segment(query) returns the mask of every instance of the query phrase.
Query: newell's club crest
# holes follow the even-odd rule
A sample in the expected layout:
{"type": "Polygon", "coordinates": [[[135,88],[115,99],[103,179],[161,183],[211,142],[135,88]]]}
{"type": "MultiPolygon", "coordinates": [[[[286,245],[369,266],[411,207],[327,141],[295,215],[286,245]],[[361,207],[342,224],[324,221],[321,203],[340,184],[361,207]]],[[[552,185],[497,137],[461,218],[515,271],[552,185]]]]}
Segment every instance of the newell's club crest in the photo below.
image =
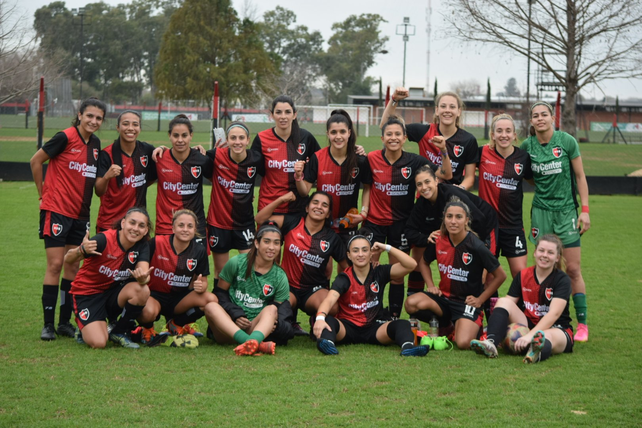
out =
{"type": "Polygon", "coordinates": [[[557,158],[559,158],[561,157],[563,152],[562,148],[558,147],[554,147],[552,150],[553,155],[557,158]]]}
{"type": "Polygon", "coordinates": [[[404,167],[401,169],[401,173],[405,180],[406,179],[410,178],[412,171],[411,167],[404,167]]]}
{"type": "Polygon", "coordinates": [[[93,156],[96,161],[98,159],[99,151],[97,148],[94,148],[93,151],[93,156]]]}
{"type": "Polygon", "coordinates": [[[59,236],[61,233],[63,229],[63,227],[61,224],[57,223],[53,223],[51,226],[51,230],[54,236],[59,236]]]}
{"type": "Polygon", "coordinates": [[[359,168],[357,167],[356,167],[352,169],[351,173],[351,177],[355,180],[359,173],[359,168]]]}
{"type": "Polygon", "coordinates": [[[249,178],[253,178],[256,172],[256,167],[248,167],[247,170],[247,174],[249,178]]]}
{"type": "Polygon", "coordinates": [[[523,171],[523,164],[519,163],[515,163],[517,164],[514,164],[514,168],[515,172],[519,175],[521,175],[523,171]]]}
{"type": "Polygon", "coordinates": [[[146,155],[140,157],[140,162],[143,167],[147,167],[148,163],[148,156],[146,155]]]}
{"type": "Polygon", "coordinates": [[[196,268],[197,264],[197,260],[195,259],[187,259],[186,264],[186,265],[189,270],[189,271],[193,271],[196,268]]]}
{"type": "Polygon", "coordinates": [[[86,308],[80,311],[78,315],[81,320],[86,321],[89,319],[90,315],[90,311],[86,308]]]}
{"type": "Polygon", "coordinates": [[[306,147],[305,143],[299,143],[297,150],[297,152],[301,155],[303,155],[305,153],[306,147]]]}
{"type": "Polygon", "coordinates": [[[269,296],[273,293],[274,289],[274,288],[272,285],[268,284],[264,284],[263,288],[263,292],[264,296],[268,297],[269,296]]]}
{"type": "Polygon", "coordinates": [[[545,290],[545,294],[546,298],[550,301],[552,299],[553,295],[553,289],[551,288],[546,288],[545,290]]]}
{"type": "Polygon", "coordinates": [[[200,177],[201,173],[201,167],[199,166],[193,166],[195,167],[191,167],[191,173],[193,177],[198,179],[200,177]]]}
{"type": "Polygon", "coordinates": [[[324,240],[321,240],[320,243],[320,247],[323,252],[327,252],[327,251],[329,248],[329,242],[324,240]]]}
{"type": "Polygon", "coordinates": [[[380,289],[379,285],[377,281],[375,281],[370,284],[370,288],[374,293],[378,293],[380,289]]]}
{"type": "Polygon", "coordinates": [[[534,239],[536,239],[538,237],[539,233],[539,229],[533,227],[531,230],[531,234],[534,239]]]}
{"type": "Polygon", "coordinates": [[[210,247],[215,247],[217,245],[218,241],[218,237],[216,236],[210,236],[209,241],[210,247]]]}
{"type": "Polygon", "coordinates": [[[459,157],[464,151],[464,147],[460,145],[455,145],[453,148],[453,152],[456,157],[459,157]]]}
{"type": "Polygon", "coordinates": [[[472,261],[473,260],[473,256],[471,253],[465,252],[462,255],[462,260],[465,265],[469,265],[472,261]]]}
{"type": "Polygon", "coordinates": [[[129,252],[127,257],[128,261],[132,264],[135,264],[139,254],[137,251],[133,251],[129,252]]]}

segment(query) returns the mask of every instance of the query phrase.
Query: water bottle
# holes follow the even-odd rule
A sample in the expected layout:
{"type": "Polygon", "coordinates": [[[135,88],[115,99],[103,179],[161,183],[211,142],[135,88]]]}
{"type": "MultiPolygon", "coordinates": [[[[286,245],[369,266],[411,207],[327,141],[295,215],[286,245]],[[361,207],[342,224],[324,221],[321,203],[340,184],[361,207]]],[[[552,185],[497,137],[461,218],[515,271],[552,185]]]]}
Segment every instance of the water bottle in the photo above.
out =
{"type": "Polygon", "coordinates": [[[439,322],[435,316],[433,316],[429,323],[430,328],[429,329],[429,336],[435,338],[439,336],[439,322]]]}
{"type": "Polygon", "coordinates": [[[355,226],[352,222],[350,217],[347,214],[351,214],[355,215],[359,214],[358,210],[355,208],[351,208],[347,213],[346,216],[335,219],[332,221],[332,225],[334,228],[341,229],[346,229],[351,228],[355,226]]]}
{"type": "Polygon", "coordinates": [[[409,320],[411,328],[412,333],[413,331],[415,345],[419,344],[418,343],[417,337],[417,333],[420,328],[420,323],[418,319],[414,318],[410,318],[409,320]]]}

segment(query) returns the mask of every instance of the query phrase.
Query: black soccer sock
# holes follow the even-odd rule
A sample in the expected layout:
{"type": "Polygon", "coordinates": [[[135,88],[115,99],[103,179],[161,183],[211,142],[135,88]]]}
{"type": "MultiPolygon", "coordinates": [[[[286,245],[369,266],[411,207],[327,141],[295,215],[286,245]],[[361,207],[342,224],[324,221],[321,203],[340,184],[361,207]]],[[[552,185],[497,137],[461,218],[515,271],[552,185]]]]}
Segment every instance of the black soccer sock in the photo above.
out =
{"type": "Polygon", "coordinates": [[[437,316],[431,311],[426,309],[424,310],[420,310],[412,314],[408,314],[412,317],[410,318],[415,318],[423,322],[428,323],[429,323],[434,316],[437,316]]]}
{"type": "Polygon", "coordinates": [[[219,281],[219,278],[215,278],[213,282],[213,286],[212,293],[217,286],[219,281]]]}
{"type": "Polygon", "coordinates": [[[387,325],[387,333],[390,338],[398,345],[403,348],[404,344],[410,343],[410,346],[414,346],[414,335],[411,329],[410,322],[407,320],[394,320],[387,325]]]}
{"type": "Polygon", "coordinates": [[[55,318],[55,310],[57,301],[58,293],[58,285],[48,285],[44,284],[43,287],[42,302],[44,317],[44,324],[54,324],[55,318]]]}
{"type": "Polygon", "coordinates": [[[495,345],[499,345],[503,341],[506,336],[509,322],[509,314],[507,310],[503,308],[495,307],[492,315],[489,321],[487,329],[487,339],[493,341],[495,345]]]}
{"type": "Polygon", "coordinates": [[[204,312],[197,307],[188,309],[185,313],[175,315],[173,319],[176,325],[183,326],[195,322],[203,316],[204,316],[204,312]]]}
{"type": "Polygon", "coordinates": [[[484,314],[486,319],[487,324],[488,323],[491,315],[491,300],[492,298],[496,298],[498,297],[498,293],[496,290],[495,293],[485,301],[483,305],[482,304],[484,314]]]}
{"type": "Polygon", "coordinates": [[[139,317],[143,310],[145,306],[138,306],[127,302],[122,312],[120,317],[113,328],[112,333],[117,334],[122,334],[126,332],[131,323],[132,323],[139,317]]]}
{"type": "Polygon", "coordinates": [[[404,296],[404,283],[392,283],[391,281],[389,291],[389,309],[393,317],[400,317],[403,308],[404,296]]]}
{"type": "Polygon", "coordinates": [[[329,340],[336,344],[336,336],[339,330],[340,325],[338,320],[332,316],[326,316],[325,320],[328,325],[332,330],[332,331],[325,329],[323,331],[320,338],[329,340]]]}
{"type": "Polygon", "coordinates": [[[539,361],[541,362],[549,358],[552,354],[552,343],[550,340],[546,339],[540,355],[540,359],[539,361]]]}
{"type": "Polygon", "coordinates": [[[154,327],[154,322],[150,322],[144,323],[138,322],[138,325],[144,328],[149,329],[154,327]]]}
{"type": "Polygon", "coordinates": [[[62,278],[60,286],[60,305],[59,320],[59,324],[69,323],[71,318],[72,310],[72,302],[70,292],[72,280],[62,278]]]}
{"type": "Polygon", "coordinates": [[[409,273],[408,280],[408,295],[410,295],[424,290],[424,286],[425,284],[422,276],[420,272],[414,271],[409,273]]]}

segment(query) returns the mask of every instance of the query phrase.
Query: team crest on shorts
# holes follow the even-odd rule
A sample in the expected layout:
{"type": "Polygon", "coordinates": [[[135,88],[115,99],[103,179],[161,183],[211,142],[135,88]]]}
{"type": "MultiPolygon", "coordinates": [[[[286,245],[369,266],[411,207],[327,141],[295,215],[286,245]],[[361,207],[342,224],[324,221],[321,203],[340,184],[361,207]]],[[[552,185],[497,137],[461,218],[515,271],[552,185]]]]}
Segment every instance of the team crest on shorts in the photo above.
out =
{"type": "Polygon", "coordinates": [[[412,173],[412,168],[410,167],[403,167],[402,169],[401,167],[401,172],[402,176],[406,179],[410,178],[410,177],[412,173]]]}
{"type": "Polygon", "coordinates": [[[460,145],[455,145],[453,148],[453,152],[456,157],[459,157],[464,151],[464,147],[460,145]]]}
{"type": "Polygon", "coordinates": [[[51,226],[51,231],[54,235],[55,236],[59,236],[63,230],[63,226],[61,224],[57,223],[53,223],[51,226]]]}
{"type": "Polygon", "coordinates": [[[327,251],[329,248],[329,242],[324,240],[321,240],[320,243],[320,247],[323,252],[327,252],[327,251]]]}
{"type": "Polygon", "coordinates": [[[297,150],[297,152],[301,155],[303,155],[305,153],[306,147],[305,143],[299,143],[297,150]]]}
{"type": "Polygon", "coordinates": [[[80,311],[78,315],[81,320],[86,321],[89,319],[90,315],[90,311],[86,308],[80,311]]]}
{"type": "Polygon", "coordinates": [[[539,229],[534,227],[531,230],[531,234],[534,239],[536,239],[538,237],[539,233],[539,229]]]}
{"type": "Polygon", "coordinates": [[[196,268],[197,264],[197,260],[195,259],[187,259],[186,264],[186,265],[189,270],[189,271],[193,271],[196,268]]]}
{"type": "Polygon", "coordinates": [[[200,177],[201,173],[201,167],[199,166],[193,166],[195,167],[191,167],[191,173],[193,177],[198,179],[200,177]]]}
{"type": "Polygon", "coordinates": [[[380,289],[379,285],[377,281],[375,281],[371,283],[370,286],[371,291],[375,293],[378,293],[380,289]]]}
{"type": "Polygon", "coordinates": [[[520,175],[522,174],[523,168],[523,164],[519,163],[515,163],[514,165],[514,169],[517,174],[520,175]]]}
{"type": "Polygon", "coordinates": [[[369,233],[365,235],[366,239],[371,243],[372,243],[373,237],[373,233],[369,233]]]}
{"type": "Polygon", "coordinates": [[[472,261],[473,260],[473,256],[471,253],[465,252],[462,255],[462,260],[465,265],[469,265],[472,261]]]}
{"type": "Polygon", "coordinates": [[[553,295],[553,289],[551,288],[546,288],[545,290],[545,294],[546,298],[550,301],[552,299],[553,295]]]}
{"type": "Polygon", "coordinates": [[[140,157],[140,162],[143,167],[147,167],[148,163],[148,156],[146,155],[140,157]]]}
{"type": "Polygon", "coordinates": [[[552,150],[553,155],[557,158],[559,158],[561,157],[563,152],[562,148],[558,147],[554,147],[552,150]]]}
{"type": "Polygon", "coordinates": [[[249,178],[253,178],[256,172],[256,167],[248,167],[247,170],[247,174],[249,178]]]}
{"type": "Polygon", "coordinates": [[[93,156],[96,161],[98,158],[99,153],[99,149],[95,148],[93,150],[93,156]]]}
{"type": "Polygon", "coordinates": [[[127,258],[128,260],[131,264],[135,264],[139,253],[138,251],[130,251],[128,254],[127,258]]]}
{"type": "Polygon", "coordinates": [[[354,179],[358,176],[359,172],[359,168],[357,167],[356,167],[352,169],[351,173],[351,177],[354,179]]]}
{"type": "Polygon", "coordinates": [[[274,290],[274,288],[272,285],[268,284],[264,284],[263,289],[263,293],[266,297],[272,294],[274,290]]]}
{"type": "Polygon", "coordinates": [[[215,247],[217,245],[218,241],[218,237],[216,236],[210,236],[209,241],[210,247],[215,247]]]}

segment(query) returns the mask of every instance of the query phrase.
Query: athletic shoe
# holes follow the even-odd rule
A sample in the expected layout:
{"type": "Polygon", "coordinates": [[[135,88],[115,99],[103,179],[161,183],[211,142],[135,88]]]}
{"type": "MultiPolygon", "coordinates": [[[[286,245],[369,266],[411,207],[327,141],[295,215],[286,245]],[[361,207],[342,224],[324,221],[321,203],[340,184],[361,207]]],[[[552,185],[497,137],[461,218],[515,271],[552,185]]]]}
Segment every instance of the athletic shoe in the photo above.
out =
{"type": "Polygon", "coordinates": [[[74,335],[75,339],[76,342],[81,345],[85,345],[85,342],[79,329],[77,328],[75,331],[74,335]]]}
{"type": "Polygon", "coordinates": [[[52,323],[48,323],[46,324],[45,324],[41,332],[41,340],[48,341],[55,340],[56,338],[54,324],[52,323]]]}
{"type": "Polygon", "coordinates": [[[531,341],[530,347],[524,359],[524,363],[536,363],[540,361],[541,355],[541,351],[544,346],[545,340],[545,336],[543,331],[537,331],[531,341]]]}
{"type": "Polygon", "coordinates": [[[178,335],[182,335],[186,333],[183,327],[176,324],[173,319],[171,319],[167,322],[166,327],[170,334],[175,336],[178,335]]]}
{"type": "Polygon", "coordinates": [[[111,323],[107,325],[107,329],[108,335],[111,334],[111,333],[114,328],[116,324],[115,323],[111,323]]]}
{"type": "Polygon", "coordinates": [[[437,351],[452,350],[453,349],[453,345],[451,341],[446,337],[445,336],[441,336],[439,337],[433,338],[433,344],[432,349],[436,350],[437,351]]]}
{"type": "Polygon", "coordinates": [[[183,334],[190,334],[196,337],[197,338],[205,336],[200,331],[199,327],[197,323],[191,323],[183,326],[183,334]]]}
{"type": "Polygon", "coordinates": [[[235,354],[241,356],[247,356],[252,355],[258,351],[259,345],[258,341],[254,339],[250,339],[244,343],[237,346],[234,350],[235,354]]]}
{"type": "Polygon", "coordinates": [[[425,336],[423,337],[422,337],[420,342],[420,346],[425,346],[429,348],[430,349],[432,349],[434,342],[434,338],[430,336],[425,336]]]}
{"type": "Polygon", "coordinates": [[[257,354],[259,353],[263,354],[274,355],[275,353],[275,349],[276,345],[274,342],[270,341],[265,341],[260,343],[258,347],[257,354]]]}
{"type": "Polygon", "coordinates": [[[574,341],[577,342],[587,342],[588,340],[589,333],[588,332],[588,327],[587,325],[582,323],[578,323],[577,332],[574,337],[574,341]]]}
{"type": "Polygon", "coordinates": [[[326,355],[335,355],[339,354],[339,352],[336,347],[334,343],[334,342],[331,341],[326,339],[318,339],[317,342],[317,347],[319,351],[326,355]]]}
{"type": "Polygon", "coordinates": [[[140,342],[143,344],[149,345],[154,339],[158,334],[155,330],[154,327],[149,328],[141,327],[142,329],[141,334],[141,338],[140,342]]]}
{"type": "Polygon", "coordinates": [[[309,333],[304,330],[300,325],[298,322],[295,322],[291,324],[294,332],[294,336],[309,336],[309,333]]]}
{"type": "Polygon", "coordinates": [[[113,342],[120,345],[125,348],[135,349],[139,349],[139,345],[135,343],[125,334],[114,333],[110,333],[109,335],[109,339],[113,342]]]}
{"type": "Polygon", "coordinates": [[[67,323],[62,323],[58,325],[56,332],[59,336],[61,336],[73,338],[75,337],[75,329],[70,322],[65,322],[67,323]]]}
{"type": "Polygon", "coordinates": [[[199,346],[198,339],[192,335],[188,334],[174,336],[167,334],[161,334],[159,340],[163,346],[184,348],[193,349],[199,346]]]}
{"type": "Polygon", "coordinates": [[[424,346],[418,345],[420,346],[412,346],[405,349],[402,349],[400,355],[403,356],[423,356],[427,355],[429,351],[429,347],[428,346],[424,346]]]}
{"type": "Polygon", "coordinates": [[[470,345],[471,349],[477,353],[484,355],[489,358],[497,358],[498,354],[497,349],[493,341],[486,340],[471,340],[470,345]]]}

